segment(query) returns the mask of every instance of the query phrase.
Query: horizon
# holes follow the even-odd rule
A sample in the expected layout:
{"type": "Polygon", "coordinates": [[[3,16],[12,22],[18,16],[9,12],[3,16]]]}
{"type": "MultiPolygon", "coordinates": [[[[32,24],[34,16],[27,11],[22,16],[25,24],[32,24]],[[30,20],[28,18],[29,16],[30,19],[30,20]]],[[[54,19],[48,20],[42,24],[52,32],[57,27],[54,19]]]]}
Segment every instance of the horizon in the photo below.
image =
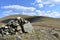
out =
{"type": "MultiPolygon", "coordinates": [[[[43,17],[50,18],[54,18],[54,17],[42,16],[31,16],[34,17],[43,17]]],[[[20,16],[18,15],[26,16],[30,16],[32,15],[28,15],[16,14],[19,18],[20,16]]],[[[8,15],[10,16],[0,17],[2,18],[14,16],[16,15],[8,15]]],[[[60,19],[60,18],[59,17],[59,19],[60,19]]]]}

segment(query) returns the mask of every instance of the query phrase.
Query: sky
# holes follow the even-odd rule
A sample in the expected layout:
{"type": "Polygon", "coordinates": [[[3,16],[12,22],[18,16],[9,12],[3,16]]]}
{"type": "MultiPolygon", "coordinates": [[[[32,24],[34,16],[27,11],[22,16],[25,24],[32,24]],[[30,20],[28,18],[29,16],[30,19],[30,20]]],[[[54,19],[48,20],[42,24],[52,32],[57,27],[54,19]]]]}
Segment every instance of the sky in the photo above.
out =
{"type": "Polygon", "coordinates": [[[60,18],[60,0],[0,0],[0,18],[12,15],[20,14],[24,15],[37,16],[44,16],[56,18],[60,18]]]}

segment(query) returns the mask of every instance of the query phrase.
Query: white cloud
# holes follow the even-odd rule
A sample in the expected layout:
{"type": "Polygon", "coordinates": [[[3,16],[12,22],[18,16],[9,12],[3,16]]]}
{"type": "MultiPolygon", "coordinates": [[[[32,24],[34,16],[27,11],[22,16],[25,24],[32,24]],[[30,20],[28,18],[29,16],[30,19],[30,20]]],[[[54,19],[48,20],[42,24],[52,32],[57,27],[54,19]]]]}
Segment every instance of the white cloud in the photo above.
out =
{"type": "Polygon", "coordinates": [[[2,12],[6,14],[13,12],[14,11],[11,10],[7,11],[2,12]]]}
{"type": "Polygon", "coordinates": [[[43,14],[43,12],[39,10],[36,10],[36,15],[38,16],[42,16],[43,14]]]}
{"type": "Polygon", "coordinates": [[[42,4],[38,4],[40,8],[41,8],[45,6],[42,4]]]}
{"type": "Polygon", "coordinates": [[[45,7],[42,5],[47,5],[51,4],[50,7],[56,6],[55,5],[56,3],[60,3],[60,0],[35,0],[33,4],[33,5],[37,5],[39,7],[45,7]]]}
{"type": "Polygon", "coordinates": [[[36,2],[40,3],[41,2],[43,1],[41,0],[36,0],[36,2]]]}
{"type": "Polygon", "coordinates": [[[36,13],[34,12],[31,13],[29,12],[30,13],[22,12],[23,15],[35,16],[36,16],[36,13]]]}
{"type": "Polygon", "coordinates": [[[34,2],[40,3],[44,3],[48,4],[53,2],[57,3],[55,2],[60,2],[60,0],[37,0],[34,2]]]}
{"type": "Polygon", "coordinates": [[[5,16],[13,15],[16,14],[20,14],[12,11],[13,10],[7,10],[9,11],[4,11],[2,15],[5,16]]]}
{"type": "Polygon", "coordinates": [[[60,2],[60,0],[51,0],[54,2],[60,2]]]}
{"type": "Polygon", "coordinates": [[[59,17],[60,19],[60,13],[58,12],[52,12],[51,14],[50,12],[50,15],[47,16],[58,18],[59,17]]]}
{"type": "Polygon", "coordinates": [[[49,1],[46,1],[41,3],[45,4],[51,4],[51,2],[49,1]]]}
{"type": "Polygon", "coordinates": [[[33,7],[26,7],[18,5],[10,5],[8,6],[3,6],[2,8],[6,9],[10,9],[21,10],[25,10],[23,11],[28,10],[34,11],[36,9],[33,7]]]}
{"type": "MultiPolygon", "coordinates": [[[[31,7],[27,7],[15,5],[10,6],[12,5],[8,6],[1,7],[5,9],[8,11],[4,11],[3,14],[3,16],[7,16],[17,14],[23,14],[33,16],[37,15],[35,16],[42,16],[55,17],[60,17],[60,13],[58,12],[54,12],[53,10],[53,12],[49,10],[47,11],[43,11],[35,9],[37,8],[31,7]],[[21,13],[19,12],[14,12],[13,9],[21,11],[19,10],[23,11],[21,13]],[[11,9],[9,10],[6,9],[11,9]]],[[[52,4],[52,6],[53,6],[53,5],[52,4]]]]}
{"type": "Polygon", "coordinates": [[[48,11],[47,12],[38,10],[37,9],[38,15],[42,16],[46,16],[56,18],[60,18],[60,13],[58,12],[56,12],[52,11],[54,12],[48,11]]]}
{"type": "Polygon", "coordinates": [[[10,5],[8,6],[3,6],[2,8],[8,11],[4,11],[3,14],[3,15],[7,16],[16,14],[20,14],[31,15],[31,16],[36,14],[35,13],[34,11],[37,9],[33,7],[26,7],[18,5],[10,5]],[[16,11],[17,11],[17,10],[21,12],[14,12],[16,11]],[[14,11],[12,10],[16,10],[14,11]]]}

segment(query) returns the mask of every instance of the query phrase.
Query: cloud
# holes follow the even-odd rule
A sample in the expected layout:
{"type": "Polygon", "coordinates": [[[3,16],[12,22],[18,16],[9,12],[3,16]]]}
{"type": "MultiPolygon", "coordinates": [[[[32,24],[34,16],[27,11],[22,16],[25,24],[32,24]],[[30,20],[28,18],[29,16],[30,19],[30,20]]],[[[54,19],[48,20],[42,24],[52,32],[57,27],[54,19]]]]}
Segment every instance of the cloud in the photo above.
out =
{"type": "MultiPolygon", "coordinates": [[[[44,11],[44,10],[41,11],[41,10],[37,10],[36,8],[33,7],[24,7],[24,6],[20,6],[20,5],[10,5],[10,6],[3,6],[2,8],[5,9],[5,11],[3,11],[3,16],[15,15],[15,14],[24,14],[24,15],[30,15],[30,16],[48,16],[48,17],[54,17],[54,18],[57,18],[60,17],[60,13],[55,11],[51,11],[52,10],[44,11]],[[21,12],[16,12],[16,11],[21,11],[21,12]],[[8,8],[9,10],[7,10],[8,8]],[[15,9],[13,10],[13,9],[15,9]],[[15,11],[14,11],[15,10],[15,11]]],[[[53,5],[50,5],[53,6],[53,5]]]]}
{"type": "Polygon", "coordinates": [[[56,18],[60,18],[60,13],[59,12],[51,11],[53,12],[49,11],[44,11],[36,10],[38,16],[46,16],[56,18]]]}
{"type": "Polygon", "coordinates": [[[60,2],[60,0],[51,0],[54,2],[60,2]]]}
{"type": "Polygon", "coordinates": [[[60,0],[35,0],[32,4],[35,6],[36,5],[40,8],[44,7],[44,5],[49,5],[50,7],[54,7],[56,5],[54,4],[59,4],[60,2],[60,0]]]}
{"type": "Polygon", "coordinates": [[[28,10],[34,11],[36,9],[33,7],[26,7],[18,5],[10,5],[8,6],[3,6],[2,8],[6,9],[10,9],[21,10],[25,10],[23,11],[28,10]]]}
{"type": "Polygon", "coordinates": [[[52,14],[51,12],[49,16],[52,17],[56,18],[60,18],[60,13],[58,12],[52,12],[52,14]]]}
{"type": "Polygon", "coordinates": [[[12,11],[13,10],[7,10],[9,11],[4,11],[2,15],[3,16],[7,16],[16,14],[20,14],[12,11]]]}
{"type": "Polygon", "coordinates": [[[31,15],[29,16],[35,15],[35,12],[33,12],[37,9],[33,7],[26,7],[18,5],[10,5],[8,6],[4,6],[0,8],[5,9],[5,11],[3,13],[4,16],[14,15],[16,14],[20,14],[31,15]],[[19,11],[19,12],[18,13],[18,11],[19,11]]]}
{"type": "Polygon", "coordinates": [[[40,3],[41,2],[43,1],[41,0],[36,0],[36,2],[40,3]]]}
{"type": "Polygon", "coordinates": [[[24,12],[21,13],[24,15],[35,16],[36,16],[36,13],[34,12],[30,12],[32,13],[28,12],[30,13],[24,12]]]}
{"type": "Polygon", "coordinates": [[[60,2],[60,0],[35,0],[35,2],[40,3],[46,4],[45,3],[47,4],[52,3],[54,3],[52,2],[56,3],[60,2]]]}
{"type": "Polygon", "coordinates": [[[40,8],[43,8],[45,6],[42,4],[38,4],[40,8]]]}

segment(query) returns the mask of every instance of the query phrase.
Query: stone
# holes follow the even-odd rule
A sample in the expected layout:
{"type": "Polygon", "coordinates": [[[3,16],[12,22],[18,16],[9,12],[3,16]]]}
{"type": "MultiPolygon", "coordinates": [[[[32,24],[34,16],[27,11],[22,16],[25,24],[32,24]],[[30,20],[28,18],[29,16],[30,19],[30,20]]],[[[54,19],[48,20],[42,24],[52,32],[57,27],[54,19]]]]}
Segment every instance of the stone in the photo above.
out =
{"type": "Polygon", "coordinates": [[[27,23],[23,25],[25,32],[28,32],[29,33],[33,31],[33,27],[29,21],[28,23],[27,23]]]}
{"type": "Polygon", "coordinates": [[[19,30],[17,31],[21,30],[21,27],[19,26],[18,25],[16,30],[19,30]]]}

